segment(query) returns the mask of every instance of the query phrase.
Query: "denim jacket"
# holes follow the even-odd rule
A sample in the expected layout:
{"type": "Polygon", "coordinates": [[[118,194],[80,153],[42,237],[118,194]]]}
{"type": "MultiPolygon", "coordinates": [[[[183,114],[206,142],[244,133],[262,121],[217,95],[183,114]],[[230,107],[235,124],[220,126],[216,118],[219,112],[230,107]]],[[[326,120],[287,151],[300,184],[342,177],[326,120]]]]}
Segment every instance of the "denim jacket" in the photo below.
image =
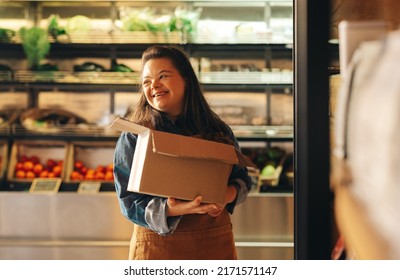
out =
{"type": "MultiPolygon", "coordinates": [[[[114,176],[115,186],[122,214],[129,220],[136,224],[150,229],[161,235],[168,235],[173,233],[182,217],[183,216],[166,217],[167,198],[143,194],[127,191],[127,187],[137,140],[137,136],[127,132],[122,132],[117,142],[114,155],[114,176]]],[[[237,188],[237,196],[236,200],[226,206],[229,212],[233,213],[234,207],[245,200],[250,189],[251,181],[246,168],[235,165],[232,169],[228,184],[233,185],[237,188]]],[[[172,122],[168,120],[167,124],[163,127],[163,131],[176,134],[183,134],[180,128],[172,122]]],[[[230,137],[234,143],[238,149],[238,143],[232,131],[229,129],[231,133],[230,137]]]]}

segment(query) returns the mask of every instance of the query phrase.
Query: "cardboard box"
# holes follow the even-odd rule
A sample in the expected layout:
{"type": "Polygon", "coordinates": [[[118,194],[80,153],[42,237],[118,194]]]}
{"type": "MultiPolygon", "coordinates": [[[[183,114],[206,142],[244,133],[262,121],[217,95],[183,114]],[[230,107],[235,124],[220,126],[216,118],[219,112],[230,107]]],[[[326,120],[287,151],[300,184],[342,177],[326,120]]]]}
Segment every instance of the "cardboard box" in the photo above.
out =
{"type": "Polygon", "coordinates": [[[163,132],[152,130],[121,118],[116,118],[109,127],[117,130],[130,132],[138,135],[128,186],[129,191],[142,193],[165,197],[173,197],[185,200],[192,200],[198,195],[202,195],[203,202],[214,203],[224,203],[229,176],[233,165],[237,164],[254,167],[253,163],[231,145],[163,132]]]}

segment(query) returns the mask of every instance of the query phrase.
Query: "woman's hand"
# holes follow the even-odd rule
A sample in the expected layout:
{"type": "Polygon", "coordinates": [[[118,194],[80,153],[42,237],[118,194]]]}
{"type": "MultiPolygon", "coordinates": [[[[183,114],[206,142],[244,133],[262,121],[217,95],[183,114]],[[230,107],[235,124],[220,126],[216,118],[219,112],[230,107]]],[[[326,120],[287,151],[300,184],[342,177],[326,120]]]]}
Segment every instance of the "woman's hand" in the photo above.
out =
{"type": "Polygon", "coordinates": [[[227,204],[234,201],[237,195],[237,189],[233,186],[228,186],[225,199],[225,203],[221,204],[211,203],[202,203],[202,197],[198,196],[192,201],[184,201],[180,200],[170,197],[168,198],[167,203],[168,209],[167,216],[177,216],[187,214],[207,214],[213,217],[219,216],[222,212],[227,204]]]}
{"type": "Polygon", "coordinates": [[[232,202],[236,199],[237,193],[237,189],[233,186],[229,186],[228,185],[225,199],[225,203],[223,204],[211,204],[216,206],[216,209],[208,212],[208,216],[209,215],[213,217],[216,217],[220,215],[224,209],[226,205],[227,204],[232,202]]]}
{"type": "Polygon", "coordinates": [[[202,198],[201,196],[197,196],[194,200],[190,201],[184,201],[180,200],[170,197],[168,198],[167,203],[168,208],[167,211],[167,216],[177,216],[187,214],[203,214],[208,213],[211,211],[216,211],[218,208],[216,204],[202,203],[202,198]]]}

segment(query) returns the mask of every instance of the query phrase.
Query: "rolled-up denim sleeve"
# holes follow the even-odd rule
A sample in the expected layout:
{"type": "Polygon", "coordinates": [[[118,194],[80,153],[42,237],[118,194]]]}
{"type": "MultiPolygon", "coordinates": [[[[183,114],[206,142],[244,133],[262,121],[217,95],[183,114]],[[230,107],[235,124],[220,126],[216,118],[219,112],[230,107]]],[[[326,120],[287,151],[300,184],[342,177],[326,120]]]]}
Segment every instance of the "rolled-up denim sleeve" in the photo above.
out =
{"type": "Polygon", "coordinates": [[[166,217],[166,199],[164,198],[148,195],[127,191],[129,179],[136,143],[136,136],[130,133],[122,132],[117,142],[114,154],[114,181],[121,212],[126,218],[134,223],[152,230],[162,235],[167,235],[172,233],[175,229],[180,221],[180,217],[166,217]]]}
{"type": "MultiPolygon", "coordinates": [[[[235,206],[245,201],[251,188],[251,179],[249,175],[248,176],[248,171],[246,167],[241,166],[237,165],[234,165],[231,172],[228,182],[229,185],[233,185],[237,190],[237,195],[235,200],[227,205],[227,210],[231,213],[233,213],[235,206]]],[[[238,142],[232,131],[230,135],[231,139],[234,143],[236,149],[241,150],[238,142]]]]}

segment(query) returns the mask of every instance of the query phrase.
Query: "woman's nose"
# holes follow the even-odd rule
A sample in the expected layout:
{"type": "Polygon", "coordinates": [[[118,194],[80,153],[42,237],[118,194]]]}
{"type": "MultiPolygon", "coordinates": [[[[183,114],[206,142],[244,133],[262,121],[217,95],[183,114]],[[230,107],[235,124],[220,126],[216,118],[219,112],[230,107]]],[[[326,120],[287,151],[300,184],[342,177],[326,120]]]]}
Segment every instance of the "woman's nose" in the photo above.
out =
{"type": "Polygon", "coordinates": [[[151,88],[155,88],[154,89],[159,87],[160,84],[159,83],[158,79],[154,79],[152,82],[151,86],[153,87],[151,88]]]}

